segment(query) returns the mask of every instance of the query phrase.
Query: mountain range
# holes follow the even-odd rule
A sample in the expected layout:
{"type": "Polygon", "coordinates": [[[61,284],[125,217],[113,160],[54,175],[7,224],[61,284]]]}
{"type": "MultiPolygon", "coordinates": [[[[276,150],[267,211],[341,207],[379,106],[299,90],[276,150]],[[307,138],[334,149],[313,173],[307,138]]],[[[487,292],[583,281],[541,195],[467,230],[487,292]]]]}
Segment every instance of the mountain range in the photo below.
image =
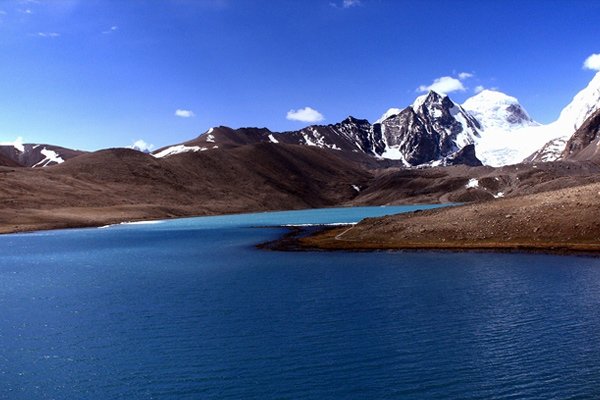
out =
{"type": "Polygon", "coordinates": [[[293,132],[273,132],[266,128],[212,128],[193,140],[159,149],[150,154],[133,149],[117,148],[88,153],[47,144],[25,144],[20,141],[0,144],[0,222],[0,232],[80,226],[95,226],[127,220],[318,207],[484,201],[552,191],[600,181],[600,75],[596,75],[588,87],[575,96],[556,122],[546,125],[536,123],[516,99],[496,91],[483,91],[461,104],[454,103],[448,96],[433,92],[418,97],[413,104],[403,109],[391,109],[373,124],[366,120],[349,117],[337,124],[311,126],[293,132]]]}
{"type": "Polygon", "coordinates": [[[162,148],[153,153],[157,157],[166,157],[184,152],[206,151],[224,146],[228,147],[246,144],[266,142],[305,145],[366,155],[376,160],[386,160],[397,166],[420,167],[457,164],[478,165],[500,166],[528,162],[553,161],[560,159],[569,138],[600,106],[600,73],[597,73],[587,87],[578,93],[563,110],[555,122],[545,125],[535,122],[515,98],[494,90],[484,90],[460,104],[455,103],[449,96],[432,91],[417,98],[413,104],[403,109],[391,108],[372,124],[368,120],[350,117],[339,123],[327,125],[315,125],[293,132],[273,132],[266,128],[249,128],[233,129],[221,126],[210,129],[205,133],[190,141],[162,148]]]}
{"type": "MultiPolygon", "coordinates": [[[[350,116],[337,124],[309,126],[298,131],[284,132],[273,132],[266,128],[244,128],[234,129],[222,126],[212,128],[193,140],[161,148],[152,153],[157,159],[187,152],[199,152],[259,143],[290,144],[310,146],[339,151],[351,157],[350,153],[367,157],[384,165],[403,167],[420,167],[461,164],[499,166],[527,162],[554,161],[560,159],[568,141],[575,131],[600,107],[600,73],[597,73],[587,87],[578,93],[563,110],[555,122],[545,125],[535,122],[515,98],[495,90],[484,90],[460,104],[455,103],[449,96],[432,91],[416,98],[413,104],[403,109],[391,108],[374,123],[350,116]]],[[[12,166],[41,167],[58,164],[86,152],[45,144],[24,144],[18,141],[13,143],[0,143],[0,165],[12,166]]]]}

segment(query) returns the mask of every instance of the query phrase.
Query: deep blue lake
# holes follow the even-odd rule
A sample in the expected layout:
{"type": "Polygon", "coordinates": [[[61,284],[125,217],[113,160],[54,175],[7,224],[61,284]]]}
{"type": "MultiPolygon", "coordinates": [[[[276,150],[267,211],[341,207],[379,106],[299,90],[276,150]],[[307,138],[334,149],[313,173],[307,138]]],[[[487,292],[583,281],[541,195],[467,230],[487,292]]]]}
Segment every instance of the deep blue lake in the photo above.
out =
{"type": "Polygon", "coordinates": [[[155,224],[120,225],[103,229],[83,229],[0,236],[0,399],[514,399],[600,399],[600,258],[514,254],[407,252],[352,253],[338,252],[283,253],[255,249],[256,244],[276,238],[284,232],[280,224],[351,222],[366,217],[411,209],[403,206],[284,212],[173,220],[155,224]]]}

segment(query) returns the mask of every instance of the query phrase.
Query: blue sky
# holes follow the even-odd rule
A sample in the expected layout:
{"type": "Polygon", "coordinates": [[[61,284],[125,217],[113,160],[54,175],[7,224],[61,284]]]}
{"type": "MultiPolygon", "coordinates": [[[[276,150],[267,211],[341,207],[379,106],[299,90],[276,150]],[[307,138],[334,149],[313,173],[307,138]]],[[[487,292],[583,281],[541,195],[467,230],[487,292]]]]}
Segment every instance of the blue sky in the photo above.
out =
{"type": "Polygon", "coordinates": [[[449,94],[458,103],[472,95],[477,86],[496,88],[519,99],[536,121],[552,122],[569,100],[591,80],[595,72],[582,67],[588,56],[600,52],[600,2],[595,0],[404,1],[400,0],[114,0],[0,0],[0,142],[22,137],[26,142],[44,142],[89,150],[129,145],[139,138],[158,147],[190,139],[215,125],[268,127],[275,131],[298,129],[310,123],[287,119],[295,115],[332,124],[350,115],[375,121],[387,108],[408,106],[418,94],[419,88],[429,86],[436,78],[449,77],[460,81],[464,89],[449,94]]]}

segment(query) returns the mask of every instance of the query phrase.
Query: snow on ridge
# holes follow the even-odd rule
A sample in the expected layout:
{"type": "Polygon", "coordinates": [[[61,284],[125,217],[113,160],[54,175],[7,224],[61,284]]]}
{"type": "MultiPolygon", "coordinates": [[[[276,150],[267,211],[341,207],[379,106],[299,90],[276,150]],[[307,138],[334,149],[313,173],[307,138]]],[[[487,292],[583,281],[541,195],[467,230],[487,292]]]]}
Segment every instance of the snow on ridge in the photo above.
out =
{"type": "Polygon", "coordinates": [[[562,127],[571,129],[573,132],[579,128],[583,123],[593,112],[599,108],[600,98],[600,72],[597,72],[594,77],[586,87],[575,95],[571,102],[562,110],[558,119],[555,123],[562,126],[562,127]]]}
{"type": "Polygon", "coordinates": [[[272,135],[274,134],[269,134],[268,137],[270,142],[274,143],[276,144],[280,142],[272,135]]]}
{"type": "Polygon", "coordinates": [[[209,148],[197,146],[176,145],[167,148],[153,155],[156,158],[161,158],[183,153],[190,152],[206,151],[209,148]]]}
{"type": "Polygon", "coordinates": [[[34,165],[33,164],[32,168],[41,167],[45,167],[53,163],[56,164],[60,164],[64,162],[64,160],[59,154],[52,150],[50,150],[45,147],[41,150],[41,153],[45,158],[40,161],[34,165]]]}
{"type": "Polygon", "coordinates": [[[397,115],[403,110],[399,108],[389,108],[376,122],[375,120],[375,124],[379,124],[383,122],[385,120],[395,115],[397,115]]]}

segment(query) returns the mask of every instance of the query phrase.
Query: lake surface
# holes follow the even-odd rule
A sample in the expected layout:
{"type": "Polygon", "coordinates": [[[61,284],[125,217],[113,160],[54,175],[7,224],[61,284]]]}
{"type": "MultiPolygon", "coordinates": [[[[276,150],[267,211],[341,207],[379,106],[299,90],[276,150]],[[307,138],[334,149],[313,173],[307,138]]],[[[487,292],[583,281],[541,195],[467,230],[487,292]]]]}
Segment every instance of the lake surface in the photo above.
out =
{"type": "Polygon", "coordinates": [[[259,228],[255,226],[308,223],[352,222],[364,217],[403,211],[406,207],[378,207],[271,213],[186,219],[147,224],[0,236],[0,399],[496,399],[600,399],[600,259],[545,255],[405,252],[354,253],[334,252],[281,253],[254,249],[256,244],[277,238],[285,231],[279,227],[259,228]]]}

